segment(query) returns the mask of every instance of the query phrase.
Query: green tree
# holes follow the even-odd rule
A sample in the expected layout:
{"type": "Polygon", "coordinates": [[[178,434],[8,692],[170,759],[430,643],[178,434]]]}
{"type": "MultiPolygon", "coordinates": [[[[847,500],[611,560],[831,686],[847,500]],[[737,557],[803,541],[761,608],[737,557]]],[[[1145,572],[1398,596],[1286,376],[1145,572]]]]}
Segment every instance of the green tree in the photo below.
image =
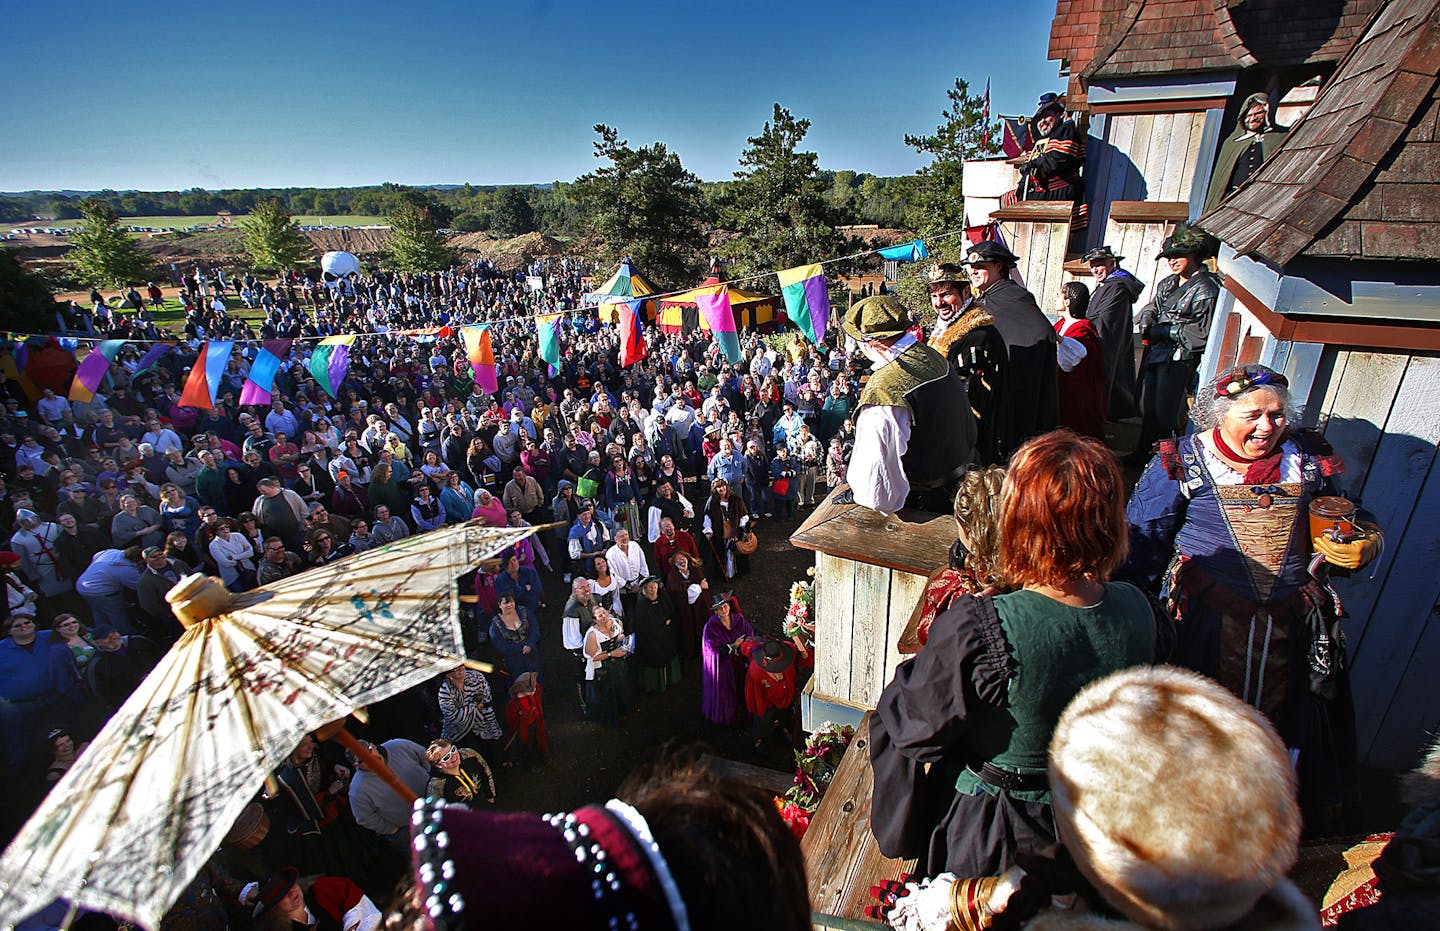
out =
{"type": "Polygon", "coordinates": [[[122,286],[136,283],[145,279],[153,262],[138,249],[135,243],[121,227],[117,214],[107,203],[94,198],[82,200],[79,206],[85,223],[68,237],[72,247],[69,257],[77,275],[84,281],[92,285],[109,286],[122,286]]]}
{"type": "Polygon", "coordinates": [[[535,231],[535,215],[524,188],[510,186],[498,189],[489,199],[490,228],[502,236],[515,236],[535,231]]]}
{"type": "Polygon", "coordinates": [[[599,123],[594,127],[601,141],[594,143],[596,157],[610,163],[577,179],[568,191],[585,217],[587,229],[602,239],[602,259],[611,263],[628,254],[646,273],[675,284],[694,276],[701,269],[708,240],[704,226],[710,215],[699,186],[699,181],[661,141],[634,149],[611,127],[599,123]]]}
{"type": "Polygon", "coordinates": [[[309,262],[313,256],[313,246],[300,232],[282,202],[277,199],[269,199],[257,204],[250,214],[238,223],[244,232],[246,249],[257,269],[285,271],[309,262]]]}
{"type": "Polygon", "coordinates": [[[0,328],[47,332],[54,324],[55,303],[49,287],[42,278],[24,267],[17,259],[12,249],[0,247],[0,328]]]}
{"type": "Polygon", "coordinates": [[[409,199],[401,199],[389,215],[391,231],[390,250],[395,268],[407,272],[438,271],[452,266],[456,261],[455,253],[449,248],[443,235],[438,232],[441,225],[430,207],[420,205],[409,199]]]}
{"type": "Polygon", "coordinates": [[[798,119],[776,103],[771,121],[767,121],[760,135],[749,138],[733,182],[719,191],[720,226],[737,234],[718,249],[721,255],[731,259],[731,273],[748,274],[773,271],[834,257],[849,244],[836,228],[839,218],[826,196],[829,186],[819,170],[817,153],[797,151],[811,124],[808,119],[798,119]]]}
{"type": "Polygon", "coordinates": [[[980,95],[970,94],[966,80],[958,78],[947,92],[949,105],[941,115],[942,121],[931,135],[904,135],[905,144],[930,157],[932,162],[917,171],[917,183],[906,212],[907,225],[927,236],[961,229],[965,226],[962,175],[964,161],[995,154],[999,140],[998,121],[992,121],[988,127],[983,117],[984,98],[980,95]],[[983,145],[988,128],[990,137],[990,147],[983,145]]]}

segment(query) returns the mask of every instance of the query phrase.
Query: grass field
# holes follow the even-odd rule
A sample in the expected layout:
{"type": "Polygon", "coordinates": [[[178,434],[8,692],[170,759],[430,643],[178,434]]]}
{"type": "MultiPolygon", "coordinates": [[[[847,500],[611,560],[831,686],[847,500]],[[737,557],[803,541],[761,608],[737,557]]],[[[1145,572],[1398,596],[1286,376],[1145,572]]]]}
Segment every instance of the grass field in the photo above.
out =
{"type": "MultiPolygon", "coordinates": [[[[189,216],[121,217],[121,223],[125,226],[150,227],[161,229],[183,229],[195,226],[215,226],[222,218],[215,215],[189,216]]],[[[368,226],[385,224],[385,218],[374,216],[323,216],[303,215],[292,218],[301,226],[368,226]]],[[[0,234],[16,228],[73,228],[83,225],[83,220],[39,220],[17,223],[0,223],[0,234]]],[[[236,225],[240,217],[230,217],[231,225],[236,225]]]]}

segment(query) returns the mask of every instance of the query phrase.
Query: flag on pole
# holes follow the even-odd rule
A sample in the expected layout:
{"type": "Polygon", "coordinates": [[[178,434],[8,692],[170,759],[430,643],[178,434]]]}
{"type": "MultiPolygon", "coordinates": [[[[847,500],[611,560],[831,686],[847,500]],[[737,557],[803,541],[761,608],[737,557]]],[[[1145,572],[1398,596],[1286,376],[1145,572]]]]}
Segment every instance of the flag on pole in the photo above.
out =
{"type": "Polygon", "coordinates": [[[729,363],[736,364],[740,362],[742,357],[728,287],[723,285],[712,294],[697,294],[695,300],[719,347],[729,363]]]}
{"type": "Polygon", "coordinates": [[[68,393],[68,399],[72,401],[87,402],[91,401],[114,360],[125,343],[125,340],[105,340],[98,343],[84,359],[80,362],[68,393]]]}
{"type": "Polygon", "coordinates": [[[152,345],[145,355],[141,359],[132,377],[142,374],[155,366],[160,359],[175,348],[175,344],[171,342],[157,342],[152,345]]]}
{"type": "Polygon", "coordinates": [[[830,309],[828,290],[822,267],[817,263],[778,272],[787,315],[812,343],[818,346],[823,340],[827,329],[830,309]]]}
{"type": "Polygon", "coordinates": [[[348,373],[350,347],[356,339],[355,335],[327,337],[316,346],[311,355],[309,362],[309,371],[323,390],[333,398],[337,396],[337,391],[348,373]]]}
{"type": "Polygon", "coordinates": [[[181,404],[199,409],[213,409],[218,390],[234,346],[233,341],[208,341],[203,346],[192,368],[181,396],[181,404]]]}
{"type": "Polygon", "coordinates": [[[474,374],[475,383],[491,395],[499,391],[498,377],[489,330],[483,327],[464,327],[462,331],[468,359],[474,374]]]}
{"type": "Polygon", "coordinates": [[[915,262],[927,258],[929,254],[922,239],[877,250],[877,254],[886,259],[901,262],[915,262]]]}
{"type": "Polygon", "coordinates": [[[999,117],[1002,124],[1002,151],[1007,158],[1016,158],[1028,151],[1032,145],[1028,121],[1025,117],[1007,117],[1003,115],[999,117]]]}
{"type": "Polygon", "coordinates": [[[558,373],[561,360],[561,353],[558,335],[557,325],[561,316],[558,312],[548,314],[537,314],[536,321],[540,357],[549,364],[551,377],[558,373]]]}
{"type": "Polygon", "coordinates": [[[253,404],[268,405],[271,400],[271,393],[276,375],[283,359],[288,353],[292,343],[292,339],[273,339],[264,341],[251,367],[239,397],[239,404],[253,404]]]}
{"type": "Polygon", "coordinates": [[[985,89],[981,119],[983,129],[982,138],[982,148],[987,155],[991,150],[990,101],[990,80],[988,76],[985,89]]]}
{"type": "Polygon", "coordinates": [[[620,331],[620,366],[627,367],[644,358],[647,350],[643,335],[641,323],[641,309],[644,299],[614,301],[620,331]]]}

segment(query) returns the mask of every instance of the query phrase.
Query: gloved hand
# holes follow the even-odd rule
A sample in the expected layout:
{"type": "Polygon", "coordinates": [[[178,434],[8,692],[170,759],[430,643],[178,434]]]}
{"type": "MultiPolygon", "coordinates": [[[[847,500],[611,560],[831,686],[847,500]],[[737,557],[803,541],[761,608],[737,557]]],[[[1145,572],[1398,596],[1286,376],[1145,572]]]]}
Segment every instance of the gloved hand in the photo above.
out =
{"type": "Polygon", "coordinates": [[[1313,539],[1312,543],[1315,551],[1324,557],[1325,561],[1337,567],[1352,570],[1362,567],[1378,556],[1383,546],[1383,536],[1377,529],[1369,527],[1360,527],[1361,535],[1348,542],[1336,542],[1323,535],[1313,539]]]}
{"type": "Polygon", "coordinates": [[[887,923],[898,931],[944,931],[950,923],[950,891],[956,879],[952,873],[943,873],[932,879],[909,882],[909,874],[905,874],[895,881],[889,881],[870,887],[870,893],[880,904],[865,909],[867,916],[887,923]]]}

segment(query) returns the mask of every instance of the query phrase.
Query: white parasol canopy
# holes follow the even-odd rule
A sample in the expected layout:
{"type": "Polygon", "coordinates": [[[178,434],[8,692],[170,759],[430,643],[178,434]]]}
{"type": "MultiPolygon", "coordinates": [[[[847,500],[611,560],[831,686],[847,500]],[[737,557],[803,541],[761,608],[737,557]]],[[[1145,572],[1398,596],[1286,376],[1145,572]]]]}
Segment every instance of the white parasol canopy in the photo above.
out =
{"type": "Polygon", "coordinates": [[[306,733],[453,668],[464,659],[456,577],[529,535],[536,528],[495,528],[473,521],[405,539],[234,597],[198,574],[181,581],[170,596],[188,629],[62,778],[0,859],[0,928],[9,928],[58,898],[155,928],[273,769],[281,765],[306,733]]]}
{"type": "Polygon", "coordinates": [[[331,251],[323,254],[321,261],[321,268],[326,280],[339,279],[351,274],[359,274],[361,270],[361,262],[354,254],[343,251],[331,251]]]}

